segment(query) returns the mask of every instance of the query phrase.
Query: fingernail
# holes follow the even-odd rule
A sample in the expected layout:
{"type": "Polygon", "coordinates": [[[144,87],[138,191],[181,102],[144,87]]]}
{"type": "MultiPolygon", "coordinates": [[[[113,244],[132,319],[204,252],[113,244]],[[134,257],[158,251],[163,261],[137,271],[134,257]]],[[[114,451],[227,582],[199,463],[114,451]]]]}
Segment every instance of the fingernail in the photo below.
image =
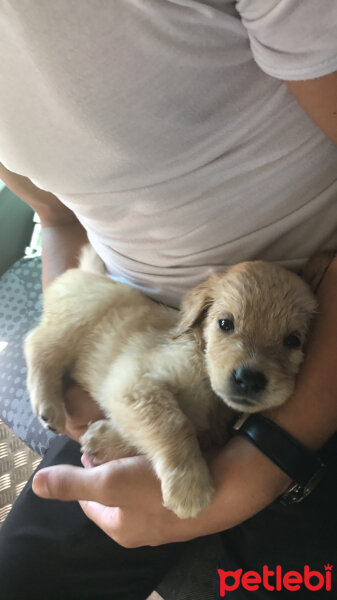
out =
{"type": "Polygon", "coordinates": [[[48,498],[50,494],[49,495],[48,481],[47,483],[48,478],[48,474],[47,470],[40,470],[42,471],[38,471],[33,480],[32,486],[33,492],[39,496],[46,498],[48,498]]]}

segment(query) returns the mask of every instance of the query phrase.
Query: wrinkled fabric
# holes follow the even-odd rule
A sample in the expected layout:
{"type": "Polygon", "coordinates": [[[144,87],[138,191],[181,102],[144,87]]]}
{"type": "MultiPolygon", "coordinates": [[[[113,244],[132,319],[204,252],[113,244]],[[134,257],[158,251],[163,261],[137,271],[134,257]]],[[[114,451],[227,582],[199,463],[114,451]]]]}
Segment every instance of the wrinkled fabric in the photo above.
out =
{"type": "Polygon", "coordinates": [[[184,291],[207,277],[210,272],[242,260],[260,258],[280,263],[296,270],[313,251],[337,246],[337,150],[297,104],[281,79],[317,78],[337,69],[336,0],[325,0],[324,9],[314,0],[252,0],[199,2],[192,0],[111,0],[48,3],[43,0],[4,3],[0,18],[0,159],[10,170],[29,177],[40,187],[55,194],[77,215],[112,276],[134,283],[156,298],[177,306],[184,291]]]}

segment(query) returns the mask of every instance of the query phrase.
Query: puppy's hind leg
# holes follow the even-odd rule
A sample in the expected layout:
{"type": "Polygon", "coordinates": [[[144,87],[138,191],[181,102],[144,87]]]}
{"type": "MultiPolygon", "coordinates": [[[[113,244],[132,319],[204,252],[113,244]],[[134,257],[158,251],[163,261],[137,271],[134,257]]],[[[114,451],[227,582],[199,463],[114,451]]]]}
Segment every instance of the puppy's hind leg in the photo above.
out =
{"type": "Polygon", "coordinates": [[[154,384],[145,383],[145,377],[140,384],[135,384],[127,395],[118,400],[115,399],[112,408],[114,417],[128,440],[132,440],[136,447],[150,459],[161,482],[163,504],[181,518],[195,517],[210,502],[214,492],[211,476],[200,450],[194,427],[181,410],[171,392],[154,384]]]}
{"type": "Polygon", "coordinates": [[[101,464],[115,459],[138,455],[138,451],[127,442],[118,431],[112,421],[103,419],[90,424],[86,432],[81,438],[81,451],[87,453],[93,460],[94,464],[101,464]]]}

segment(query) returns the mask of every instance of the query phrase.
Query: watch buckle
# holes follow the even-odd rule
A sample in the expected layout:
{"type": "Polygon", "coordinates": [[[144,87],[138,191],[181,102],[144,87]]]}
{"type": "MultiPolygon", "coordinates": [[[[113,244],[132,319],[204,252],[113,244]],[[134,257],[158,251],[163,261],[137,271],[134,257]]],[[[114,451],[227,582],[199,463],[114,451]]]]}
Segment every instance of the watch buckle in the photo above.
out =
{"type": "Polygon", "coordinates": [[[309,496],[319,483],[323,477],[325,472],[325,466],[322,462],[316,471],[306,484],[302,484],[295,482],[292,483],[284,493],[280,496],[280,502],[284,505],[296,504],[299,503],[309,496]]]}

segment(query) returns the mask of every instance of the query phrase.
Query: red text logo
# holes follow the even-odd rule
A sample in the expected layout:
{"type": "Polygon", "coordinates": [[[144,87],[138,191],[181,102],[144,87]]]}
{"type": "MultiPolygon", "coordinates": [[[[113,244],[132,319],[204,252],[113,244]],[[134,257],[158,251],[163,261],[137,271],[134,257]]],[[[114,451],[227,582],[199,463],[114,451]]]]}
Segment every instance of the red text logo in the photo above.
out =
{"type": "Polygon", "coordinates": [[[327,591],[331,591],[331,573],[333,565],[328,564],[324,566],[324,572],[313,570],[307,565],[304,566],[303,572],[293,570],[289,571],[283,571],[282,567],[278,564],[273,571],[266,565],[263,566],[262,573],[255,571],[249,571],[243,572],[243,569],[238,569],[234,571],[225,571],[218,568],[220,591],[220,596],[225,597],[227,592],[236,590],[241,586],[248,591],[255,591],[259,590],[261,586],[268,591],[280,591],[284,590],[291,591],[297,591],[304,588],[311,591],[318,591],[323,589],[327,591]]]}

